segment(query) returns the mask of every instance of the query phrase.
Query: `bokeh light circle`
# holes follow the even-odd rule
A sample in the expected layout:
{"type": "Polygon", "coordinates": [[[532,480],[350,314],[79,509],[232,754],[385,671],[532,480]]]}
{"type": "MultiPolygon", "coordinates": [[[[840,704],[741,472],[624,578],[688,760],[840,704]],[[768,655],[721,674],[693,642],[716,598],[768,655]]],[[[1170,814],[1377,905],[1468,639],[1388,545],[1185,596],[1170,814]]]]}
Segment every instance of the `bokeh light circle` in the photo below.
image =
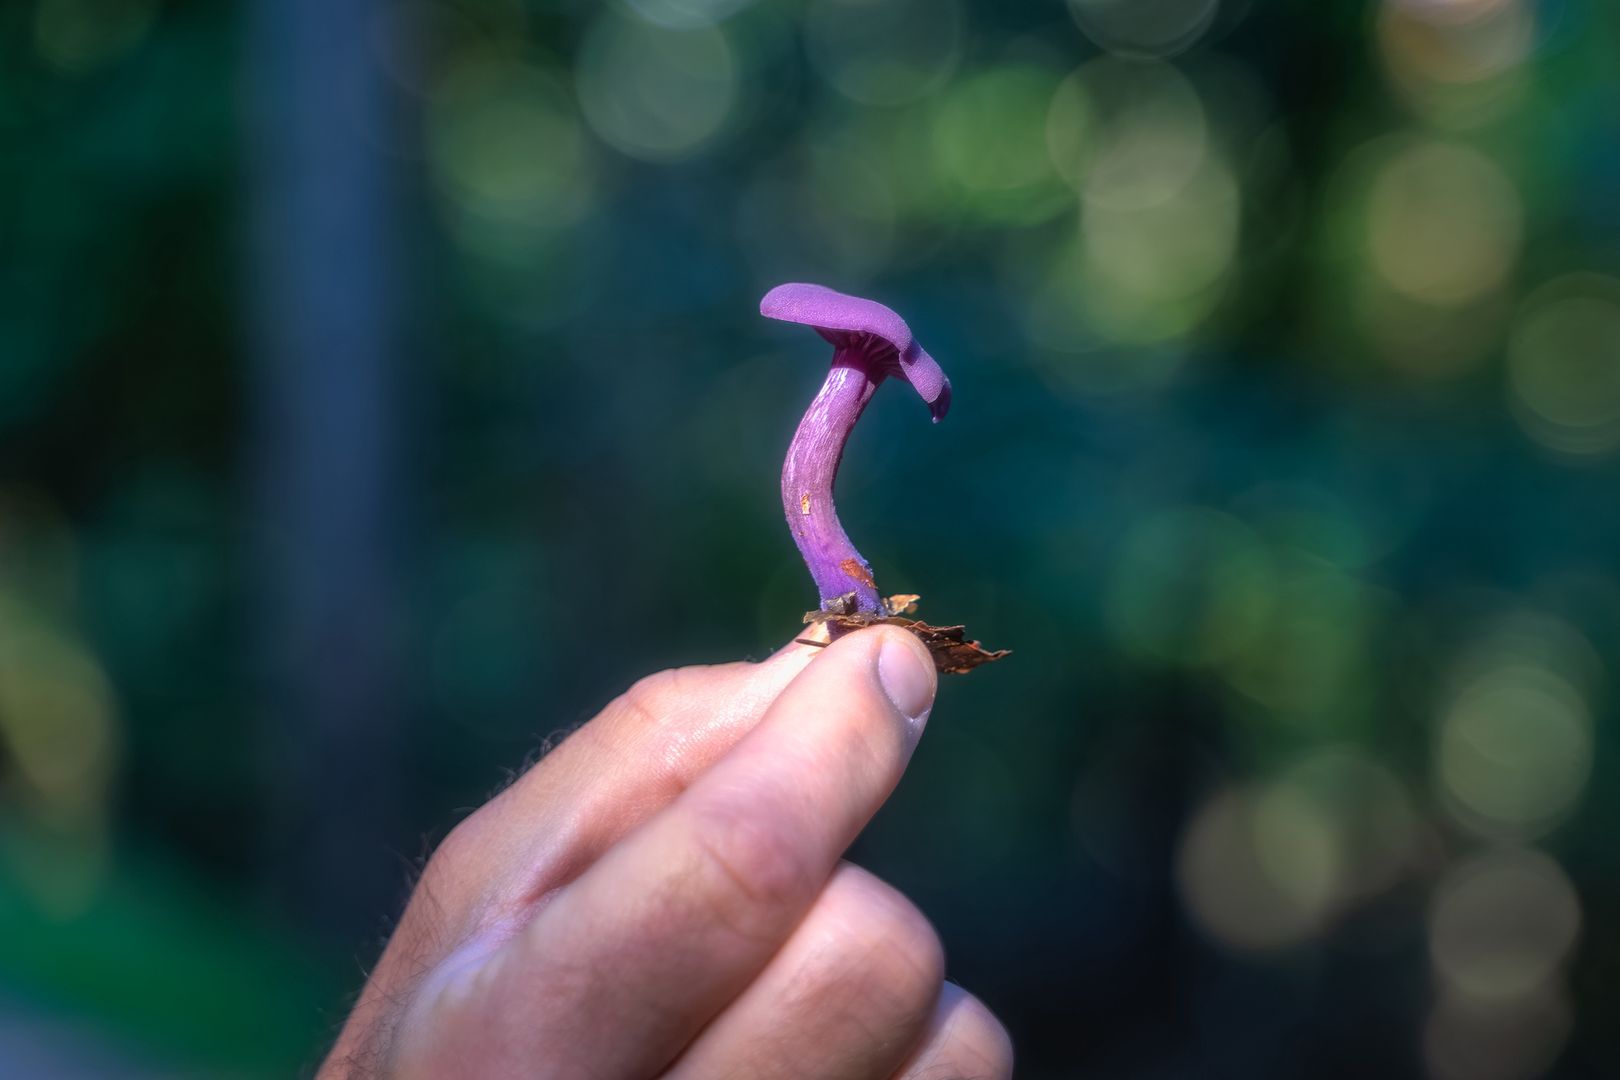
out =
{"type": "Polygon", "coordinates": [[[1527,433],[1541,444],[1562,453],[1579,456],[1608,453],[1620,446],[1620,281],[1591,273],[1562,278],[1537,291],[1526,303],[1514,323],[1507,350],[1507,376],[1514,413],[1527,433]]]}
{"type": "Polygon", "coordinates": [[[1562,988],[1551,986],[1506,1000],[1480,999],[1451,987],[1443,990],[1424,1028],[1424,1059],[1431,1080],[1532,1080],[1547,1073],[1568,1038],[1572,1025],[1571,1006],[1562,988]]]}
{"type": "Polygon", "coordinates": [[[1279,948],[1307,940],[1319,931],[1341,868],[1342,855],[1331,820],[1311,805],[1284,792],[1258,805],[1252,793],[1228,789],[1215,796],[1197,812],[1181,841],[1176,860],[1177,882],[1186,910],[1211,939],[1229,948],[1248,950],[1279,948]]]}
{"type": "Polygon", "coordinates": [[[1046,135],[1048,151],[1059,172],[1090,205],[1118,209],[1140,209],[1171,199],[1198,175],[1208,154],[1207,120],[1198,92],[1183,74],[1169,64],[1104,57],[1081,66],[1057,86],[1047,110],[1046,135]]]}
{"type": "Polygon", "coordinates": [[[1388,768],[1353,746],[1337,746],[1309,754],[1257,789],[1229,789],[1218,794],[1196,813],[1183,838],[1177,856],[1177,881],[1189,912],[1211,939],[1236,949],[1267,949],[1296,944],[1315,936],[1350,905],[1382,892],[1395,882],[1408,865],[1417,834],[1417,818],[1403,785],[1388,768]]]}
{"type": "Polygon", "coordinates": [[[1098,45],[1113,52],[1165,56],[1184,51],[1199,39],[1213,23],[1219,7],[1218,0],[1068,0],[1070,12],[1082,31],[1098,45]]]}
{"type": "Polygon", "coordinates": [[[1511,0],[1492,0],[1488,3],[1389,3],[1384,6],[1379,25],[1380,42],[1388,62],[1404,77],[1453,84],[1469,83],[1494,76],[1520,64],[1527,58],[1534,38],[1533,16],[1528,5],[1511,0]]]}
{"type": "Polygon", "coordinates": [[[1497,616],[1486,625],[1453,664],[1435,733],[1434,772],[1442,803],[1460,824],[1483,835],[1508,839],[1528,839],[1542,835],[1563,820],[1581,797],[1594,761],[1593,725],[1587,689],[1602,666],[1592,645],[1569,623],[1536,612],[1520,611],[1497,616]]]}
{"type": "Polygon", "coordinates": [[[575,222],[590,204],[589,168],[584,136],[563,81],[547,72],[501,59],[470,60],[454,68],[431,92],[426,115],[426,149],[433,174],[450,207],[456,237],[476,254],[499,261],[523,261],[555,231],[575,222]]]}
{"type": "Polygon", "coordinates": [[[694,29],[711,25],[721,21],[752,4],[755,0],[622,0],[639,16],[653,24],[672,29],[694,29]]]}
{"type": "Polygon", "coordinates": [[[1461,145],[1424,141],[1405,147],[1384,163],[1374,180],[1368,203],[1368,244],[1374,266],[1391,287],[1409,298],[1439,307],[1463,306],[1498,286],[1507,276],[1519,252],[1523,213],[1516,188],[1500,167],[1476,150],[1461,145]]]}
{"type": "Polygon", "coordinates": [[[1382,6],[1377,23],[1378,42],[1389,81],[1412,109],[1434,125],[1455,128],[1476,127],[1504,115],[1508,108],[1522,102],[1529,83],[1527,65],[1536,39],[1535,5],[1514,0],[1453,0],[1449,1],[1393,0],[1382,6]]]}
{"type": "MultiPolygon", "coordinates": [[[[1406,787],[1390,768],[1358,747],[1346,744],[1315,751],[1297,761],[1268,786],[1257,808],[1261,822],[1284,818],[1296,809],[1328,822],[1333,830],[1337,874],[1322,881],[1323,901],[1338,906],[1375,895],[1392,885],[1408,867],[1418,838],[1419,820],[1406,787]]],[[[1266,861],[1266,847],[1262,844],[1262,862],[1266,861]]],[[[1284,873],[1279,864],[1274,874],[1284,873]]]]}
{"type": "Polygon", "coordinates": [[[1523,0],[1385,0],[1384,7],[1389,10],[1405,13],[1439,24],[1455,24],[1469,22],[1482,16],[1520,5],[1523,0]]]}
{"type": "Polygon", "coordinates": [[[962,44],[963,16],[960,0],[814,0],[803,18],[808,54],[817,71],[840,93],[861,104],[893,106],[923,98],[944,84],[959,63],[962,44]]]}
{"type": "Polygon", "coordinates": [[[675,29],[609,11],[600,16],[588,31],[577,60],[575,76],[580,107],[591,128],[606,142],[630,157],[663,163],[687,157],[705,148],[724,128],[739,97],[739,74],[730,40],[718,26],[675,29]]]}
{"type": "Polygon", "coordinates": [[[14,784],[19,779],[35,810],[58,827],[84,825],[86,816],[99,814],[108,793],[108,778],[115,762],[117,728],[112,691],[99,664],[79,643],[30,619],[25,610],[0,600],[0,747],[5,750],[14,784]]]}
{"type": "Polygon", "coordinates": [[[939,97],[931,118],[931,144],[937,172],[946,179],[956,194],[961,208],[976,218],[999,223],[1032,224],[1050,218],[1072,204],[1072,196],[1057,175],[1046,151],[1043,116],[1058,79],[1055,73],[1035,65],[1010,65],[993,68],[959,79],[939,97]]]}
{"type": "Polygon", "coordinates": [[[1198,324],[1214,307],[1221,295],[1220,287],[1236,256],[1240,219],[1240,201],[1236,184],[1226,166],[1210,158],[1203,169],[1171,198],[1139,207],[1087,203],[1082,219],[1082,250],[1085,303],[1093,324],[1108,338],[1126,343],[1145,343],[1181,336],[1198,324]]]}
{"type": "Polygon", "coordinates": [[[1539,835],[1566,813],[1581,793],[1592,764],[1591,718],[1584,699],[1570,684],[1553,673],[1528,666],[1505,666],[1485,674],[1460,691],[1443,716],[1439,733],[1436,766],[1441,786],[1463,817],[1486,830],[1515,835],[1539,835]]]}
{"type": "Polygon", "coordinates": [[[1558,863],[1545,853],[1530,849],[1504,848],[1477,855],[1454,866],[1438,887],[1430,914],[1430,949],[1435,971],[1447,984],[1479,1000],[1503,1000],[1530,994],[1545,986],[1561,967],[1580,933],[1581,910],[1574,888],[1558,863]]]}
{"type": "Polygon", "coordinates": [[[1002,280],[1007,302],[1036,350],[1033,355],[1057,384],[1083,394],[1147,393],[1160,389],[1178,377],[1189,352],[1177,339],[1184,330],[1195,324],[1203,309],[1198,298],[1167,307],[1138,302],[1097,313],[1114,299],[1106,280],[1096,283],[1078,227],[1052,250],[1029,253],[1025,244],[1014,247],[1007,254],[1002,280]],[[1129,348],[1120,348],[1120,331],[1135,334],[1129,348]]]}
{"type": "Polygon", "coordinates": [[[1181,364],[1178,351],[1163,347],[1184,338],[1211,313],[1224,295],[1227,276],[1236,258],[1241,216],[1238,185],[1228,165],[1211,150],[1204,105],[1190,81],[1167,63],[1108,56],[1081,65],[1056,87],[1046,109],[1045,140],[1050,162],[1080,197],[1081,217],[1078,239],[1050,256],[1048,271],[1023,290],[1018,303],[1032,339],[1064,353],[1088,356],[1118,344],[1134,346],[1135,368],[1089,362],[1076,376],[1079,383],[1139,387],[1162,384],[1181,364]]]}

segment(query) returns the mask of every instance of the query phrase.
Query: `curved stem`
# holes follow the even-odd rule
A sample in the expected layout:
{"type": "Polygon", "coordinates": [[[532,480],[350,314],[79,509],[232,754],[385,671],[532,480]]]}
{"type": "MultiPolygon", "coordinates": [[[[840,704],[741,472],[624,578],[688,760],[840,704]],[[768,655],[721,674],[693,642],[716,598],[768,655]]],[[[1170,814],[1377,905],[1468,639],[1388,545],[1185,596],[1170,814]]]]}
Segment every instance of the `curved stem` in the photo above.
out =
{"type": "Polygon", "coordinates": [[[837,349],[826,380],[804,416],[789,447],[782,478],[783,503],[790,530],[818,588],[823,609],[844,595],[854,593],[856,612],[881,614],[881,602],[868,564],[852,544],[837,518],[833,497],[834,482],[848,437],[884,375],[874,369],[864,347],[852,346],[837,349]]]}

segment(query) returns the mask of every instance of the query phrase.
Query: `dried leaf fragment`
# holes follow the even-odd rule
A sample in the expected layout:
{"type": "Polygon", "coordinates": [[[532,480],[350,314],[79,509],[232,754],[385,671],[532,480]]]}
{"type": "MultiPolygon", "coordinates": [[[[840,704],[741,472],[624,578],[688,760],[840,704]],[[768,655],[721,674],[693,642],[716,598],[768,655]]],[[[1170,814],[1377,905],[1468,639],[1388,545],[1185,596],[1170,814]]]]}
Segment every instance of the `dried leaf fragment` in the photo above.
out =
{"type": "MultiPolygon", "coordinates": [[[[838,604],[837,609],[806,612],[804,624],[825,626],[830,641],[852,631],[873,625],[884,624],[899,626],[916,635],[930,651],[939,673],[963,674],[981,665],[999,660],[1011,654],[1010,650],[986,650],[977,640],[966,640],[965,625],[935,626],[903,615],[915,610],[918,595],[899,594],[885,599],[883,605],[887,614],[878,615],[848,611],[848,605],[838,604]]],[[[824,646],[830,642],[809,639],[796,639],[803,644],[824,646]]]]}

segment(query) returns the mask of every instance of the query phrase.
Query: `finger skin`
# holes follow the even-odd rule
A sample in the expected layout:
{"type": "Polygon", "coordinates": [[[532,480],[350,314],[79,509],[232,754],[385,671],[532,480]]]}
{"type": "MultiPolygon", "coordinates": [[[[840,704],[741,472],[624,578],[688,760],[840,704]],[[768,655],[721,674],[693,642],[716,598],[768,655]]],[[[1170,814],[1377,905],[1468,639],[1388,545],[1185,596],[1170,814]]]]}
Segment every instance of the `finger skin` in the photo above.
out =
{"type": "Polygon", "coordinates": [[[770,705],[814,657],[815,649],[791,645],[764,662],[672,669],[643,678],[605,708],[597,718],[563,742],[538,768],[529,771],[457,829],[448,842],[464,862],[479,861],[504,871],[499,878],[505,886],[494,901],[525,916],[531,902],[574,877],[612,844],[667,804],[759,722],[770,705]],[[537,821],[547,821],[548,829],[536,829],[537,821]]]}
{"type": "Polygon", "coordinates": [[[977,999],[955,984],[945,983],[927,1033],[906,1064],[894,1074],[894,1080],[1010,1080],[1013,1074],[1014,1052],[1010,1037],[995,1016],[977,999]]]}
{"type": "Polygon", "coordinates": [[[451,969],[424,993],[402,1029],[425,1076],[450,1076],[476,1053],[485,1056],[481,1076],[645,1077],[663,1068],[764,967],[818,896],[843,851],[893,789],[920,733],[920,724],[893,707],[879,683],[878,660],[911,660],[925,670],[930,700],[934,683],[932,661],[915,637],[893,627],[877,627],[846,636],[821,652],[772,703],[763,720],[677,799],[605,854],[575,881],[561,889],[520,934],[492,953],[451,969]]]}
{"type": "Polygon", "coordinates": [[[944,958],[940,941],[925,917],[895,889],[847,862],[840,866],[808,914],[758,977],[689,1047],[666,1075],[666,1080],[868,1080],[889,1075],[917,1044],[934,1011],[943,984],[944,958]]]}
{"type": "Polygon", "coordinates": [[[392,1022],[423,976],[468,941],[513,935],[549,893],[575,877],[627,832],[669,803],[705,769],[758,723],[771,703],[821,650],[792,644],[764,661],[677,669],[645,677],[449,834],[430,860],[408,906],[319,1075],[339,1078],[384,1056],[392,1022]]]}

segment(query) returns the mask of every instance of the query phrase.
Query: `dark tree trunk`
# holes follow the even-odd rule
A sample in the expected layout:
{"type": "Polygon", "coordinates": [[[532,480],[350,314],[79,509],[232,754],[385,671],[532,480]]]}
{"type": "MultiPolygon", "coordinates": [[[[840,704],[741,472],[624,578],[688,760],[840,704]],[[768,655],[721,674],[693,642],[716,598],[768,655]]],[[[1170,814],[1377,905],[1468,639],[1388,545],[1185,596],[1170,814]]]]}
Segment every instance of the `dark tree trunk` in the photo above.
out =
{"type": "Polygon", "coordinates": [[[318,931],[348,937],[377,928],[397,900],[402,877],[398,860],[405,747],[396,655],[401,469],[398,423],[401,381],[396,211],[399,193],[386,153],[401,118],[382,60],[394,7],[386,0],[254,0],[247,23],[250,296],[253,360],[245,391],[251,396],[252,441],[245,459],[253,478],[253,596],[263,693],[258,717],[269,795],[266,825],[273,892],[291,915],[318,931]]]}

